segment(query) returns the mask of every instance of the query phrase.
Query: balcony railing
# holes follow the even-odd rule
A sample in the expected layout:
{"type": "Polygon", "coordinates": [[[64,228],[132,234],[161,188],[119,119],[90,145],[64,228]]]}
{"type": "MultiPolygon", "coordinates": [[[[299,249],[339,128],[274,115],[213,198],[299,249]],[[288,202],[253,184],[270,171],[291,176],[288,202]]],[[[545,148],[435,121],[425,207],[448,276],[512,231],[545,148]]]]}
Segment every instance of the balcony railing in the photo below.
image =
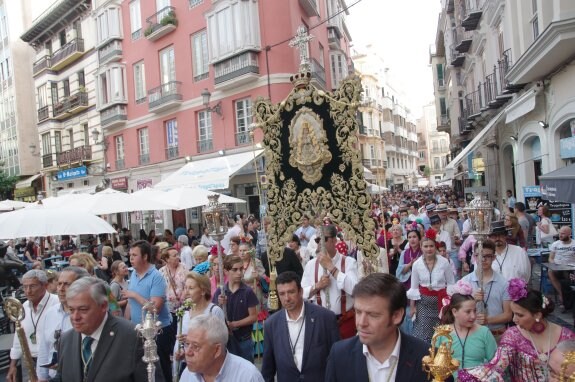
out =
{"type": "Polygon", "coordinates": [[[325,70],[323,66],[315,59],[311,59],[311,68],[312,80],[314,80],[318,82],[325,90],[326,87],[326,79],[325,70]]]}
{"type": "Polygon", "coordinates": [[[121,40],[113,40],[98,50],[98,57],[100,65],[104,64],[108,62],[116,61],[121,59],[123,54],[122,45],[121,40]]]}
{"type": "Polygon", "coordinates": [[[59,119],[65,118],[69,116],[87,108],[88,106],[88,93],[85,91],[79,91],[66,98],[60,102],[55,103],[53,106],[53,117],[59,119]]]}
{"type": "Polygon", "coordinates": [[[178,146],[170,146],[165,149],[166,155],[166,159],[168,160],[175,159],[179,157],[179,150],[178,146]]]}
{"type": "Polygon", "coordinates": [[[170,81],[148,91],[149,110],[155,112],[163,111],[165,109],[179,105],[182,101],[181,87],[182,83],[179,81],[170,81]]]}
{"type": "Polygon", "coordinates": [[[454,48],[453,48],[450,55],[451,61],[451,65],[455,67],[461,67],[465,61],[465,55],[461,53],[460,53],[454,48]]]}
{"type": "Polygon", "coordinates": [[[45,106],[39,109],[38,110],[38,122],[44,121],[50,117],[49,112],[49,106],[45,106]]]}
{"type": "Polygon", "coordinates": [[[59,70],[63,68],[73,61],[77,60],[80,56],[84,54],[84,40],[81,38],[75,38],[70,41],[63,46],[51,55],[51,60],[51,70],[59,70]]]}
{"type": "Polygon", "coordinates": [[[456,33],[456,43],[455,50],[459,52],[460,53],[464,53],[468,52],[470,47],[472,43],[473,35],[473,31],[467,31],[460,27],[458,27],[456,33]]]}
{"type": "Polygon", "coordinates": [[[141,165],[145,165],[149,163],[150,161],[150,154],[148,153],[144,154],[140,154],[139,157],[139,164],[141,165]]]}
{"type": "Polygon", "coordinates": [[[367,128],[366,126],[360,125],[359,128],[359,134],[362,135],[367,135],[367,128]]]}
{"type": "Polygon", "coordinates": [[[467,31],[476,29],[478,25],[483,12],[485,0],[465,0],[464,4],[465,8],[463,10],[464,18],[461,24],[467,31]]]}
{"type": "Polygon", "coordinates": [[[127,119],[127,109],[126,105],[115,105],[111,107],[101,111],[100,114],[100,123],[102,127],[111,127],[120,125],[125,123],[127,119]]]}
{"type": "Polygon", "coordinates": [[[259,66],[257,53],[252,51],[247,51],[240,54],[214,64],[214,81],[216,85],[246,74],[259,74],[259,66]]]}
{"type": "Polygon", "coordinates": [[[236,132],[235,134],[235,138],[236,146],[246,145],[251,143],[250,136],[248,131],[244,131],[246,132],[236,132]]]}
{"type": "Polygon", "coordinates": [[[121,170],[125,168],[125,160],[123,159],[117,159],[115,162],[115,166],[116,170],[121,170]]]}
{"type": "Polygon", "coordinates": [[[35,75],[43,71],[43,70],[50,69],[51,65],[51,56],[49,55],[45,55],[34,63],[33,66],[33,75],[35,75]]]}
{"type": "Polygon", "coordinates": [[[53,156],[50,152],[50,154],[46,154],[42,156],[42,164],[43,168],[48,168],[53,166],[53,156]]]}
{"type": "Polygon", "coordinates": [[[76,148],[62,152],[57,154],[57,166],[69,165],[73,163],[81,162],[92,159],[92,148],[89,146],[81,146],[76,148]]]}
{"type": "Polygon", "coordinates": [[[175,30],[178,24],[178,21],[176,17],[175,8],[171,6],[167,6],[146,19],[148,26],[144,32],[145,37],[150,41],[154,41],[175,30]]]}
{"type": "Polygon", "coordinates": [[[211,151],[213,150],[213,140],[211,139],[202,139],[204,140],[199,140],[197,143],[197,151],[200,153],[211,151]]]}
{"type": "Polygon", "coordinates": [[[476,118],[481,114],[481,110],[483,107],[483,101],[481,91],[481,83],[477,90],[472,92],[465,95],[464,99],[464,103],[466,107],[467,113],[467,117],[470,121],[476,118]]]}
{"type": "Polygon", "coordinates": [[[317,1],[315,0],[299,0],[299,3],[301,6],[305,11],[307,15],[307,16],[311,17],[320,16],[318,9],[317,1]]]}

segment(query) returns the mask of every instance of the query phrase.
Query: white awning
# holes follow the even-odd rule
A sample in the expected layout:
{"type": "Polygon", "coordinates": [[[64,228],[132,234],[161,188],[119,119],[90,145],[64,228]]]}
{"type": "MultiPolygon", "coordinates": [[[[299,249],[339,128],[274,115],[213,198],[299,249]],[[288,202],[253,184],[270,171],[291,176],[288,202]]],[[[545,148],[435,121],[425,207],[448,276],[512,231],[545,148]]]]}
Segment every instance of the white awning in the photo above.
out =
{"type": "Polygon", "coordinates": [[[72,194],[92,194],[96,193],[96,188],[99,186],[89,186],[91,187],[79,188],[72,188],[60,190],[56,193],[58,197],[65,195],[72,194]]]}
{"type": "Polygon", "coordinates": [[[369,180],[374,180],[375,178],[373,174],[368,168],[364,167],[364,172],[363,170],[364,178],[364,179],[369,180]]]}
{"type": "Polygon", "coordinates": [[[506,118],[505,123],[509,123],[515,120],[528,113],[534,109],[536,105],[536,97],[539,91],[535,90],[529,90],[524,94],[515,100],[515,101],[505,108],[506,112],[506,118]]]}
{"type": "Polygon", "coordinates": [[[41,174],[37,174],[19,181],[15,184],[15,188],[18,189],[29,187],[33,186],[32,185],[32,182],[41,176],[41,174]]]}
{"type": "Polygon", "coordinates": [[[487,133],[491,130],[494,125],[497,124],[505,112],[505,109],[501,111],[493,118],[488,123],[472,140],[445,168],[446,176],[453,177],[453,171],[458,165],[471,151],[476,149],[482,142],[487,133]]]}
{"type": "Polygon", "coordinates": [[[265,151],[262,149],[252,151],[189,162],[153,187],[157,189],[168,189],[182,186],[189,187],[195,187],[210,190],[220,190],[229,188],[229,179],[243,167],[261,155],[265,151]]]}

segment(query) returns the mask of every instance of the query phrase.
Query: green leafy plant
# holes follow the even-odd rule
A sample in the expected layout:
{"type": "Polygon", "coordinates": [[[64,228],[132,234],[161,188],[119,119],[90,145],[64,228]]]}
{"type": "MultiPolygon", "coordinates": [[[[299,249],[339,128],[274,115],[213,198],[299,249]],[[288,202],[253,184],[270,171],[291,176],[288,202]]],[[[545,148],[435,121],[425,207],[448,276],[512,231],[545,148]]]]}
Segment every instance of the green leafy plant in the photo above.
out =
{"type": "Polygon", "coordinates": [[[152,34],[154,30],[153,29],[152,25],[150,25],[149,27],[148,25],[148,29],[147,27],[144,32],[144,36],[147,37],[152,34]]]}
{"type": "Polygon", "coordinates": [[[177,26],[178,22],[174,11],[170,11],[167,15],[162,18],[160,22],[161,25],[165,26],[169,24],[176,26],[177,26]]]}

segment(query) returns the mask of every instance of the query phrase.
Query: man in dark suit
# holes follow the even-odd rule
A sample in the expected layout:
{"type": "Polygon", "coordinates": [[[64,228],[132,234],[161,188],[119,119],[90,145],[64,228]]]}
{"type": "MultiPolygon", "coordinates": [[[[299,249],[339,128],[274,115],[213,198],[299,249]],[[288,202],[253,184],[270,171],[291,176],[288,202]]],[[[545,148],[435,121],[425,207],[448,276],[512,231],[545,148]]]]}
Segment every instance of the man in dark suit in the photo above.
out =
{"type": "MultiPolygon", "coordinates": [[[[126,382],[130,381],[139,382],[147,380],[146,364],[142,361],[143,351],[143,340],[138,337],[138,332],[134,330],[134,324],[122,318],[118,318],[108,314],[108,303],[107,290],[104,282],[94,277],[86,277],[77,280],[67,289],[66,300],[70,313],[70,318],[73,328],[62,335],[58,353],[59,357],[57,381],[87,381],[126,382]]],[[[156,365],[155,382],[164,381],[163,375],[160,368],[156,365]]]]}
{"type": "Polygon", "coordinates": [[[273,382],[276,375],[278,382],[303,381],[323,381],[325,376],[325,369],[328,355],[332,344],[339,340],[339,331],[336,318],[334,313],[322,307],[308,303],[303,301],[303,290],[301,286],[300,276],[291,271],[286,271],[278,275],[276,282],[278,292],[283,308],[268,318],[265,323],[264,334],[264,351],[262,367],[262,374],[265,381],[273,382]]]}
{"type": "Polygon", "coordinates": [[[400,381],[421,382],[430,380],[422,369],[422,358],[428,354],[429,345],[418,339],[400,332],[399,327],[404,319],[407,300],[405,288],[393,275],[380,273],[374,273],[359,281],[354,288],[353,295],[355,303],[356,321],[358,336],[337,342],[332,348],[328,360],[325,381],[400,381]]]}

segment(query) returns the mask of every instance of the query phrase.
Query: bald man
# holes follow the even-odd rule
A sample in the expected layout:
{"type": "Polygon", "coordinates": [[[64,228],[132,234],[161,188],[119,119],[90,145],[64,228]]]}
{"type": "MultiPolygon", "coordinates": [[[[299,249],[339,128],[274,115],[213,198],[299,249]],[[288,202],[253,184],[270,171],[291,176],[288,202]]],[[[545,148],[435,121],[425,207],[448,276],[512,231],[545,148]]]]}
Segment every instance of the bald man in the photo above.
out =
{"type": "MultiPolygon", "coordinates": [[[[568,226],[562,226],[559,231],[559,240],[552,243],[549,248],[550,250],[549,262],[563,265],[570,264],[575,264],[575,241],[571,239],[572,229],[568,226]]],[[[548,271],[549,279],[554,287],[557,291],[562,305],[564,302],[560,279],[568,278],[568,272],[562,271],[548,271]]]]}

